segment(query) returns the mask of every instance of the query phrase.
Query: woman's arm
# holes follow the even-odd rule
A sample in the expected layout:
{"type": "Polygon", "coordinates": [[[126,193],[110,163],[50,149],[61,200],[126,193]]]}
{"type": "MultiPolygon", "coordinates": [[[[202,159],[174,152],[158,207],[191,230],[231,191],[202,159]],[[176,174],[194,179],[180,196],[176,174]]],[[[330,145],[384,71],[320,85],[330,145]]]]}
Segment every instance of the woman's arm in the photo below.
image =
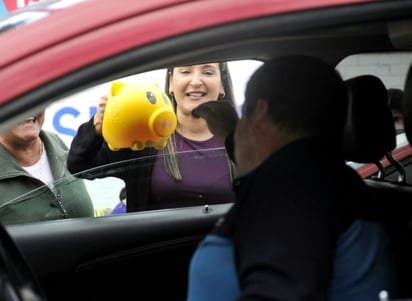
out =
{"type": "Polygon", "coordinates": [[[69,151],[67,162],[67,168],[71,173],[75,173],[98,166],[103,164],[108,163],[107,148],[104,147],[104,138],[100,135],[96,134],[94,126],[94,120],[93,118],[80,126],[75,137],[73,139],[69,151]]]}

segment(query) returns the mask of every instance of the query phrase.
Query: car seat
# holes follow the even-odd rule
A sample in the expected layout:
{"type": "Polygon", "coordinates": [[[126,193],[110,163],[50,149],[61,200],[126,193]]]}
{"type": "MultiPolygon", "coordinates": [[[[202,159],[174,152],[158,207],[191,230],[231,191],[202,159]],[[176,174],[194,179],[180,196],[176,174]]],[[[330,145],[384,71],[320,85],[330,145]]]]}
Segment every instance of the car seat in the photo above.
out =
{"type": "Polygon", "coordinates": [[[371,203],[360,199],[363,214],[365,219],[380,223],[384,226],[388,233],[397,271],[398,285],[398,298],[412,297],[409,280],[410,267],[412,267],[409,250],[412,250],[408,232],[408,226],[411,219],[412,205],[412,187],[405,185],[403,181],[397,182],[386,181],[384,171],[379,161],[385,156],[397,164],[401,175],[404,168],[391,156],[391,152],[396,146],[396,133],[388,100],[387,90],[384,84],[378,77],[371,75],[362,75],[346,81],[349,97],[348,114],[343,144],[344,155],[347,160],[359,163],[376,163],[382,171],[376,179],[365,179],[366,183],[373,193],[374,197],[371,203]]]}
{"type": "Polygon", "coordinates": [[[391,110],[389,104],[387,90],[384,84],[378,77],[371,75],[362,75],[346,81],[349,89],[349,96],[348,117],[345,131],[344,146],[345,156],[347,160],[359,163],[373,163],[378,166],[379,170],[377,178],[383,180],[386,176],[384,168],[380,161],[384,156],[397,169],[400,175],[399,182],[405,182],[405,172],[401,163],[393,158],[392,153],[396,146],[396,132],[391,110]]]}

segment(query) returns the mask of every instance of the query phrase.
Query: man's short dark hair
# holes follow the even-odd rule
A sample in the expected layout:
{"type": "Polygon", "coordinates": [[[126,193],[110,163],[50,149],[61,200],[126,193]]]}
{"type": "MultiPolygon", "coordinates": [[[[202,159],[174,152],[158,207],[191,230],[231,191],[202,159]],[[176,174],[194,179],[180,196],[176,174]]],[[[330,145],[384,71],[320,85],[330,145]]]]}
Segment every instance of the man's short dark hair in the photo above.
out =
{"type": "Polygon", "coordinates": [[[343,130],[346,119],[348,102],[347,89],[340,75],[334,68],[318,58],[296,55],[273,58],[262,65],[251,77],[246,88],[244,109],[243,114],[248,115],[252,114],[257,100],[261,98],[268,101],[269,113],[274,123],[281,126],[290,131],[302,131],[324,135],[332,135],[339,139],[339,134],[343,134],[343,130]]]}

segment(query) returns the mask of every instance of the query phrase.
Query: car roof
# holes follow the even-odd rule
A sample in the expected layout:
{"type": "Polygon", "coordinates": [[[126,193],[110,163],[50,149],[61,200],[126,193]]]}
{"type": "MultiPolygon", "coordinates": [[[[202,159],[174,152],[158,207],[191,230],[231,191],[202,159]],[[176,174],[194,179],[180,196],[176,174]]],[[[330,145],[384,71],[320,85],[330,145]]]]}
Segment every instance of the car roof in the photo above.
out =
{"type": "Polygon", "coordinates": [[[258,0],[254,1],[244,0],[229,1],[213,0],[202,1],[184,0],[159,0],[139,2],[132,0],[123,0],[120,6],[117,1],[109,0],[99,1],[98,5],[93,0],[57,0],[42,2],[35,6],[22,9],[14,13],[7,18],[9,23],[12,18],[21,20],[23,14],[28,19],[37,20],[37,22],[26,22],[31,24],[18,32],[8,31],[8,35],[0,36],[0,41],[7,39],[9,47],[21,45],[27,38],[36,36],[36,40],[32,40],[23,48],[17,46],[14,52],[6,51],[1,52],[0,68],[11,62],[18,60],[27,55],[41,50],[76,36],[91,32],[103,27],[131,19],[137,16],[143,16],[138,24],[148,24],[141,35],[140,31],[144,28],[136,27],[137,33],[133,38],[134,43],[138,44],[190,30],[194,30],[209,26],[217,25],[250,18],[261,17],[267,15],[325,7],[340,4],[349,4],[359,2],[365,2],[365,0],[299,0],[295,1],[273,0],[258,0]],[[159,20],[170,20],[170,22],[159,22],[159,20]],[[206,17],[199,17],[199,12],[206,17]]]}
{"type": "MultiPolygon", "coordinates": [[[[0,48],[0,81],[4,87],[13,86],[13,89],[4,89],[0,96],[0,122],[16,116],[15,101],[19,99],[38,111],[32,100],[24,100],[25,95],[34,89],[39,90],[37,105],[44,107],[57,97],[52,90],[40,91],[42,86],[53,80],[59,80],[61,85],[55,85],[57,89],[71,91],[104,81],[114,76],[98,67],[93,70],[93,64],[119,53],[130,53],[119,57],[118,77],[142,71],[184,63],[199,62],[203,60],[222,60],[252,58],[263,60],[283,53],[300,53],[320,56],[333,65],[349,54],[365,51],[390,50],[394,49],[390,31],[397,27],[387,25],[391,12],[409,17],[408,6],[412,9],[412,3],[353,0],[255,0],[226,0],[188,1],[166,0],[145,1],[123,0],[120,6],[118,1],[112,0],[95,1],[87,0],[46,2],[15,13],[10,17],[30,13],[47,12],[47,16],[29,24],[8,30],[0,35],[0,43],[8,46],[0,48]],[[74,80],[66,76],[83,68],[90,68],[91,78],[74,80]],[[156,45],[157,55],[162,54],[163,61],[150,57],[151,45],[156,45]],[[212,36],[216,43],[212,44],[201,36],[212,36]],[[329,52],[322,52],[324,45],[328,45],[329,52]],[[402,3],[404,9],[400,12],[397,8],[402,3]],[[124,67],[136,63],[128,69],[124,67]],[[192,47],[187,49],[188,41],[192,47]],[[300,21],[295,22],[297,15],[300,21]]],[[[408,23],[398,28],[410,27],[408,23]]],[[[399,35],[392,35],[401,42],[399,35]]],[[[30,99],[34,97],[31,92],[30,99]]]]}

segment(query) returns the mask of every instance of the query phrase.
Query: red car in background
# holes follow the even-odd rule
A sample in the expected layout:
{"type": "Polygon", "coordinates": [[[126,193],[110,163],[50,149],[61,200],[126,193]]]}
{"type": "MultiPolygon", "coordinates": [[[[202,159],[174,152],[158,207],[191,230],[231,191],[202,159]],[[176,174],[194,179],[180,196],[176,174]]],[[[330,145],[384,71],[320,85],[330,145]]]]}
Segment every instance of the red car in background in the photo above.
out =
{"type": "Polygon", "coordinates": [[[397,146],[391,153],[393,159],[397,161],[401,166],[394,165],[392,161],[388,157],[384,157],[380,162],[383,169],[376,164],[362,164],[350,163],[351,166],[357,170],[361,177],[365,178],[369,178],[385,180],[393,182],[405,183],[411,185],[412,185],[412,148],[407,140],[406,135],[403,133],[397,135],[397,146]]]}
{"type": "Polygon", "coordinates": [[[41,2],[43,0],[0,0],[0,16],[3,15],[7,14],[18,9],[34,4],[41,2]]]}

